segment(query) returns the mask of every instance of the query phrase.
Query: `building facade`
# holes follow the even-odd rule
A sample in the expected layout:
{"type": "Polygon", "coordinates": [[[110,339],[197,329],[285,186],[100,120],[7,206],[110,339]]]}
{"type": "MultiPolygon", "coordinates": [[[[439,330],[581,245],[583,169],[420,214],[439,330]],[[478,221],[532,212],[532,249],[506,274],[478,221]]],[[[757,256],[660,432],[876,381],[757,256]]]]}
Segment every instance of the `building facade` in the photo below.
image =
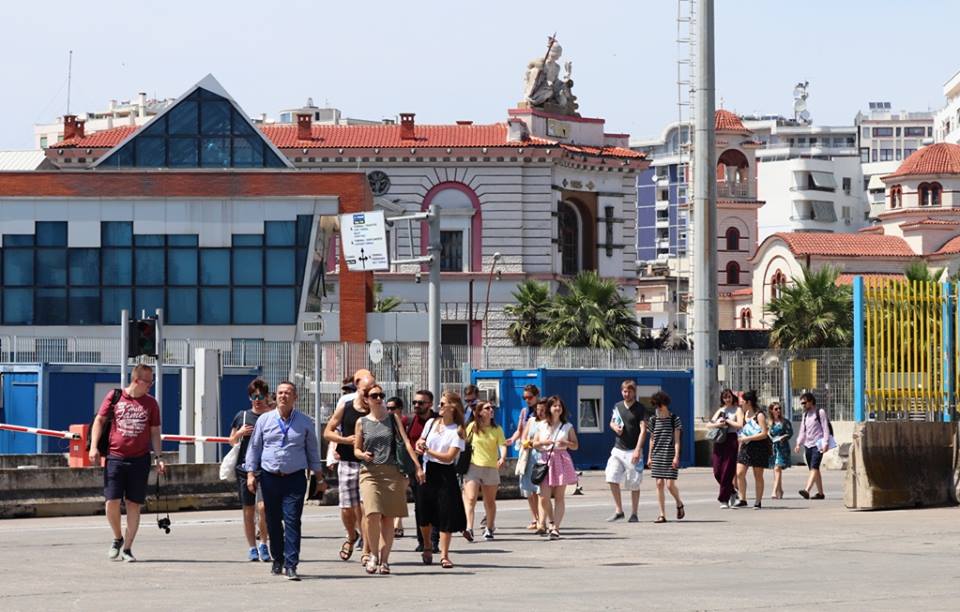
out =
{"type": "Polygon", "coordinates": [[[75,115],[66,114],[49,123],[34,125],[34,146],[38,149],[44,149],[65,139],[69,139],[77,133],[90,134],[125,126],[131,128],[144,124],[172,103],[173,99],[148,99],[147,94],[141,91],[134,100],[110,100],[106,109],[75,115]],[[74,121],[68,121],[71,116],[74,121]]]}

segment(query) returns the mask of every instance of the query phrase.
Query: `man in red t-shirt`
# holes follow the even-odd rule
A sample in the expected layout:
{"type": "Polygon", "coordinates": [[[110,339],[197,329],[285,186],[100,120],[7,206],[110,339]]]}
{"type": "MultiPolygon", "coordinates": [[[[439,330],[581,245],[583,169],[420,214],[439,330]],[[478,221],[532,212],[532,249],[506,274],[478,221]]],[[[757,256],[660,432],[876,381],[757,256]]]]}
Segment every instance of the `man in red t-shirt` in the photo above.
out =
{"type": "Polygon", "coordinates": [[[136,560],[132,552],[132,546],[139,526],[141,506],[145,503],[150,466],[151,446],[157,459],[158,473],[165,474],[165,465],[160,458],[161,442],[161,419],[158,403],[148,393],[153,383],[153,368],[145,364],[139,364],[133,370],[130,383],[112,409],[113,415],[110,419],[112,390],[105,397],[95,419],[91,436],[90,459],[93,464],[100,464],[100,456],[97,447],[101,435],[109,435],[109,450],[104,469],[104,489],[106,515],[114,536],[107,558],[131,562],[136,560]],[[125,536],[121,534],[120,499],[125,499],[127,527],[125,536]],[[105,425],[110,427],[105,433],[105,425]]]}

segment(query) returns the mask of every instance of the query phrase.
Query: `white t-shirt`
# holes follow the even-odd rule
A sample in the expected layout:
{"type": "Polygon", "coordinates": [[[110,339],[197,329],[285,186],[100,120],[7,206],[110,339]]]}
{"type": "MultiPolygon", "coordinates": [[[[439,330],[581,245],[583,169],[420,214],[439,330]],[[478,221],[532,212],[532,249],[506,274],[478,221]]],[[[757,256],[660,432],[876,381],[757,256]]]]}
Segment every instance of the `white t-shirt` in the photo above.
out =
{"type": "MultiPolygon", "coordinates": [[[[458,435],[458,426],[454,423],[447,426],[441,426],[438,428],[435,420],[429,424],[429,429],[425,439],[426,446],[431,451],[437,453],[446,453],[451,447],[455,447],[462,451],[465,449],[465,441],[458,435]]],[[[440,464],[450,465],[456,462],[456,456],[452,461],[446,462],[441,461],[431,455],[425,453],[423,456],[423,462],[431,461],[440,464]]]]}

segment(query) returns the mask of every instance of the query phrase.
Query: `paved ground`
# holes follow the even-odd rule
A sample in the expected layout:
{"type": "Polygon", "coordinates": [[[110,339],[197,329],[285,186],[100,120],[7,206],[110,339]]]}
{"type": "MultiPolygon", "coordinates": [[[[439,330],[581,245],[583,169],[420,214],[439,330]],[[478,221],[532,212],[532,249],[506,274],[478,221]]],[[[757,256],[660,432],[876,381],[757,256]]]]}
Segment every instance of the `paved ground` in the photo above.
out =
{"type": "Polygon", "coordinates": [[[656,525],[655,494],[650,481],[644,483],[639,524],[604,523],[612,505],[599,472],[584,477],[585,496],[570,497],[561,541],[550,542],[528,534],[525,501],[502,501],[497,540],[470,544],[456,537],[452,571],[419,565],[410,533],[397,544],[392,576],[365,576],[356,558],[347,564],[337,559],[341,533],[335,508],[311,506],[306,511],[300,584],[269,576],[269,564],[246,563],[238,510],[174,514],[170,536],[157,530],[152,514],[144,523],[135,550],[141,562],[129,565],[105,560],[110,537],[103,517],[5,520],[1,522],[0,607],[3,611],[61,609],[254,609],[281,608],[285,610],[340,609],[440,610],[507,609],[599,610],[637,608],[668,608],[679,610],[774,608],[787,609],[955,610],[960,608],[960,510],[953,508],[868,513],[847,511],[841,506],[841,472],[827,472],[828,500],[815,502],[800,499],[796,493],[806,473],[801,467],[787,472],[788,500],[765,500],[763,511],[718,509],[712,475],[705,469],[685,469],[679,482],[688,509],[685,521],[656,525]]]}

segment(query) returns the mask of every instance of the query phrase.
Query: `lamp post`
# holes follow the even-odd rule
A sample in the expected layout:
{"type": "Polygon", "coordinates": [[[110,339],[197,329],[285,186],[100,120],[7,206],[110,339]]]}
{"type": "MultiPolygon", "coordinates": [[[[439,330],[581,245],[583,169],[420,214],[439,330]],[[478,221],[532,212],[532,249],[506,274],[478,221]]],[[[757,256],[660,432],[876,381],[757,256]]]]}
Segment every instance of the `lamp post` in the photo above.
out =
{"type": "Polygon", "coordinates": [[[488,318],[491,286],[496,267],[501,257],[501,253],[495,252],[493,255],[493,259],[488,277],[486,293],[483,325],[484,335],[484,368],[488,367],[488,318]]]}

